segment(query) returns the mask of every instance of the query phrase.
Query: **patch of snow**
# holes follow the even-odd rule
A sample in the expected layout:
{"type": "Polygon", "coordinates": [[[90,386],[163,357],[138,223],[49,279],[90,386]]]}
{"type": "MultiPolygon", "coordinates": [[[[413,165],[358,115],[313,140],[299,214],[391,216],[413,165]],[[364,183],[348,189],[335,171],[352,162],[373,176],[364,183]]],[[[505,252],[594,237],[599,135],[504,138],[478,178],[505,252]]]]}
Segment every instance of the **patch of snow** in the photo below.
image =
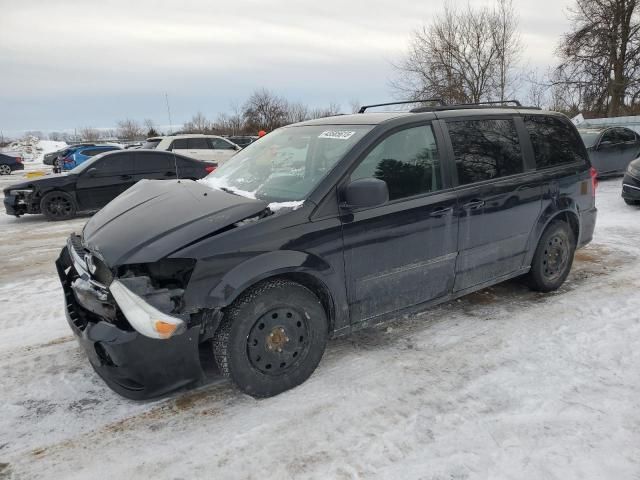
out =
{"type": "Polygon", "coordinates": [[[299,208],[304,204],[304,199],[299,201],[277,202],[268,203],[268,207],[272,212],[276,212],[283,209],[290,209],[295,210],[299,208]]]}

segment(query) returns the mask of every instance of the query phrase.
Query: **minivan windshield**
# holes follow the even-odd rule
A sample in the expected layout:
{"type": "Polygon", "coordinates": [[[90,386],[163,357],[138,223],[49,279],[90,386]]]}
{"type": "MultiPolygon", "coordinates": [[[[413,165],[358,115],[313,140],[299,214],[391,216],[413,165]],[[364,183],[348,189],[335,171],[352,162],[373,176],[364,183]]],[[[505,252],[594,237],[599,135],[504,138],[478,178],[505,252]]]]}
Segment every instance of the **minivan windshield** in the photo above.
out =
{"type": "Polygon", "coordinates": [[[247,197],[260,199],[269,202],[288,202],[304,200],[326,175],[348,151],[353,146],[368,132],[372,129],[373,125],[314,125],[310,126],[286,127],[278,129],[251,144],[229,159],[216,170],[202,180],[208,186],[247,197]]]}

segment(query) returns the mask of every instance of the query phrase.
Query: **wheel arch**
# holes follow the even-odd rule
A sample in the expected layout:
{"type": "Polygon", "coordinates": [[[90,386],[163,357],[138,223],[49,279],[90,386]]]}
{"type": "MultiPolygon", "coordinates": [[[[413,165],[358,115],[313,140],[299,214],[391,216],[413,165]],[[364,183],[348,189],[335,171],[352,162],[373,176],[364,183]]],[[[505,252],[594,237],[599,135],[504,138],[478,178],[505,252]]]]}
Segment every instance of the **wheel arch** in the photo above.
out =
{"type": "Polygon", "coordinates": [[[204,302],[208,308],[224,309],[229,306],[244,293],[257,284],[270,279],[283,278],[301,284],[315,294],[319,299],[326,313],[330,332],[334,330],[342,309],[338,307],[340,300],[340,292],[335,285],[342,277],[336,273],[328,263],[316,256],[305,252],[280,250],[259,255],[239,264],[226,273],[216,284],[213,288],[209,288],[204,302]]]}
{"type": "Polygon", "coordinates": [[[563,209],[549,208],[541,214],[534,230],[528,253],[525,260],[525,265],[530,265],[541,237],[551,223],[557,220],[562,220],[570,226],[577,245],[579,243],[580,233],[580,219],[577,206],[573,203],[563,209]]]}

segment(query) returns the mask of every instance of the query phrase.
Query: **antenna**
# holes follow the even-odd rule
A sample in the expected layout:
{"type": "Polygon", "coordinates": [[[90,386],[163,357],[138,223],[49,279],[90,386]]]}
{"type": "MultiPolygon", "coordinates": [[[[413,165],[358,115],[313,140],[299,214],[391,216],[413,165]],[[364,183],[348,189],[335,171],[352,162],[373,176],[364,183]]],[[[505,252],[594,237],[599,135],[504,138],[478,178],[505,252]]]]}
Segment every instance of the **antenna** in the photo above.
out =
{"type": "MultiPolygon", "coordinates": [[[[172,121],[171,117],[170,106],[167,92],[165,92],[165,98],[167,109],[169,121],[170,130],[169,134],[173,133],[172,130],[172,121]]],[[[176,175],[176,178],[179,182],[179,173],[177,165],[177,160],[175,152],[176,151],[172,149],[173,156],[174,160],[174,167],[176,175]]]]}

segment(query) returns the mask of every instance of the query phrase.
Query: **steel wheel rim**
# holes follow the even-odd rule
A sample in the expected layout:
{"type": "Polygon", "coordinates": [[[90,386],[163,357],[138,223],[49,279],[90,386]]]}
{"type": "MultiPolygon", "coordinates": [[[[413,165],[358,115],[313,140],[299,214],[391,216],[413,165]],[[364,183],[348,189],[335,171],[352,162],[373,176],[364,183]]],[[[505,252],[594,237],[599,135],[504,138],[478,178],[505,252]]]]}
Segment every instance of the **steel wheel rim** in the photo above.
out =
{"type": "Polygon", "coordinates": [[[64,217],[70,215],[72,212],[72,205],[70,200],[64,196],[60,195],[52,197],[47,203],[46,208],[48,213],[55,217],[64,217]]]}
{"type": "Polygon", "coordinates": [[[306,316],[295,308],[283,306],[271,309],[259,317],[252,327],[247,338],[247,353],[251,366],[260,373],[271,376],[280,376],[298,366],[308,355],[310,342],[308,323],[306,316]]]}
{"type": "Polygon", "coordinates": [[[542,263],[543,263],[543,275],[550,280],[556,279],[563,274],[569,259],[569,247],[567,239],[560,235],[556,235],[551,237],[545,246],[542,263]]]}
{"type": "Polygon", "coordinates": [[[8,175],[11,173],[11,169],[8,165],[4,164],[3,164],[1,165],[0,166],[0,174],[7,175],[8,175]]]}

